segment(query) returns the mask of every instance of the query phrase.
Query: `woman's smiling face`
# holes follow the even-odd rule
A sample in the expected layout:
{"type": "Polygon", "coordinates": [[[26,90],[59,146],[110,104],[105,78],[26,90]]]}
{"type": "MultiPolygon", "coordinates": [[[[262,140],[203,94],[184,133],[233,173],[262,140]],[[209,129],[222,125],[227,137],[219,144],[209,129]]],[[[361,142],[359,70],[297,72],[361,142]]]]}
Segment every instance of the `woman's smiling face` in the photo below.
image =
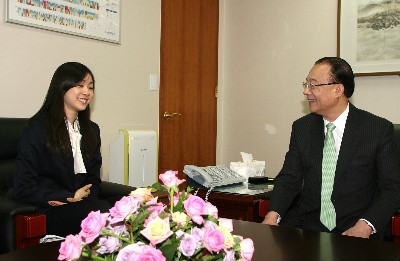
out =
{"type": "Polygon", "coordinates": [[[82,111],[86,109],[94,95],[94,85],[92,76],[88,73],[81,83],[71,88],[65,93],[64,98],[64,109],[68,119],[71,117],[76,117],[80,111],[82,111]]]}

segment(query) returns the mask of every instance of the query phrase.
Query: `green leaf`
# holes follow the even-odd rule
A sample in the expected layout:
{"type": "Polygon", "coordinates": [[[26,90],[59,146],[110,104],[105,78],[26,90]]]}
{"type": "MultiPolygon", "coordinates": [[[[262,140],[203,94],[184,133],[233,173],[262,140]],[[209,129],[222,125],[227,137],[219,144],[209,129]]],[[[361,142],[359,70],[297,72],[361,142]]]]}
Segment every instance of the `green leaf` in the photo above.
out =
{"type": "Polygon", "coordinates": [[[209,256],[204,256],[199,259],[199,260],[204,261],[212,261],[223,260],[224,256],[224,252],[222,250],[220,253],[215,255],[209,256]]]}
{"type": "Polygon", "coordinates": [[[214,223],[218,224],[218,222],[219,224],[218,219],[214,218],[212,215],[208,215],[207,220],[208,220],[214,223]]]}
{"type": "Polygon", "coordinates": [[[186,190],[188,193],[189,193],[194,190],[194,189],[195,188],[188,186],[186,190]]]}
{"type": "Polygon", "coordinates": [[[174,212],[183,212],[184,207],[183,205],[183,201],[185,201],[187,197],[187,193],[184,191],[182,191],[180,195],[177,203],[174,207],[174,212]]]}
{"type": "Polygon", "coordinates": [[[163,254],[167,261],[172,261],[175,254],[177,250],[179,244],[179,240],[178,240],[174,238],[173,239],[169,239],[164,242],[159,248],[159,249],[163,254]]]}
{"type": "Polygon", "coordinates": [[[157,182],[158,183],[154,183],[152,186],[152,188],[157,190],[158,191],[167,191],[167,188],[161,184],[157,182]]]}

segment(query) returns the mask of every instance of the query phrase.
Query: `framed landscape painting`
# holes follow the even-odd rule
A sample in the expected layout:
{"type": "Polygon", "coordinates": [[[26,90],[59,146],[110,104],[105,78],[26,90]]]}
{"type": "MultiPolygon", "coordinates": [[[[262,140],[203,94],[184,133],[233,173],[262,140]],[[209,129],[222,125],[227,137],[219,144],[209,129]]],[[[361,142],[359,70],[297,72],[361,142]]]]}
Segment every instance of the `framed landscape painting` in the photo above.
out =
{"type": "Polygon", "coordinates": [[[400,75],[400,0],[339,0],[338,15],[338,56],[346,60],[351,65],[356,76],[381,75],[400,75]]]}

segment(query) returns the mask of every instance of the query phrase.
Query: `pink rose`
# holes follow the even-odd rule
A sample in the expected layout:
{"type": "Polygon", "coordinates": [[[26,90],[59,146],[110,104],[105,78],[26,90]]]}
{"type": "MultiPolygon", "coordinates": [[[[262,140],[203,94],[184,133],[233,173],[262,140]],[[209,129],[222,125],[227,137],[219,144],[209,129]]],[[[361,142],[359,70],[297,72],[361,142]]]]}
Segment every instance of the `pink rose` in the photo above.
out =
{"type": "Polygon", "coordinates": [[[176,176],[178,173],[178,171],[173,171],[169,170],[164,173],[159,175],[159,178],[166,187],[169,188],[176,186],[178,186],[182,183],[186,181],[185,180],[181,180],[176,176]]]}
{"type": "Polygon", "coordinates": [[[204,200],[198,196],[190,195],[188,199],[184,201],[184,207],[188,216],[196,223],[198,224],[202,224],[204,220],[202,216],[200,216],[204,214],[204,209],[206,204],[204,200]]]}
{"type": "Polygon", "coordinates": [[[136,261],[165,261],[166,259],[163,255],[161,251],[150,246],[146,245],[142,247],[142,251],[137,258],[136,261]]]}
{"type": "Polygon", "coordinates": [[[233,230],[233,226],[232,219],[223,218],[219,218],[218,221],[219,221],[219,225],[224,227],[230,232],[234,231],[233,230]]]}
{"type": "Polygon", "coordinates": [[[245,238],[247,239],[243,239],[240,244],[241,250],[241,256],[243,261],[250,261],[252,258],[254,251],[254,246],[253,241],[249,238],[245,238]]]}
{"type": "Polygon", "coordinates": [[[166,207],[162,202],[156,202],[157,198],[154,198],[154,199],[146,203],[146,205],[152,205],[147,209],[151,212],[149,216],[145,221],[145,226],[146,226],[148,222],[149,222],[158,216],[162,212],[163,212],[166,207]]]}
{"type": "Polygon", "coordinates": [[[65,240],[66,241],[62,242],[60,247],[59,252],[58,260],[65,260],[69,261],[72,260],[76,260],[80,257],[83,243],[80,236],[78,235],[68,235],[65,240]]]}
{"type": "Polygon", "coordinates": [[[217,207],[213,205],[209,202],[206,202],[206,203],[203,210],[203,214],[206,215],[210,215],[217,219],[218,219],[218,211],[217,207]]]}
{"type": "Polygon", "coordinates": [[[121,200],[117,201],[114,206],[110,209],[110,213],[112,218],[110,222],[113,224],[122,221],[129,215],[137,211],[137,209],[140,203],[130,196],[124,196],[121,200]]]}
{"type": "Polygon", "coordinates": [[[81,222],[81,232],[79,233],[85,243],[87,244],[91,243],[99,236],[102,229],[105,226],[109,213],[100,213],[100,211],[91,211],[87,217],[81,222]]]}
{"type": "Polygon", "coordinates": [[[176,206],[179,201],[180,195],[181,197],[182,192],[177,192],[179,193],[175,193],[173,197],[174,206],[176,206]]]}
{"type": "Polygon", "coordinates": [[[224,249],[224,245],[225,239],[221,231],[218,230],[212,223],[213,222],[207,222],[204,226],[204,232],[203,243],[206,249],[211,252],[215,252],[217,253],[223,249],[224,249]]]}

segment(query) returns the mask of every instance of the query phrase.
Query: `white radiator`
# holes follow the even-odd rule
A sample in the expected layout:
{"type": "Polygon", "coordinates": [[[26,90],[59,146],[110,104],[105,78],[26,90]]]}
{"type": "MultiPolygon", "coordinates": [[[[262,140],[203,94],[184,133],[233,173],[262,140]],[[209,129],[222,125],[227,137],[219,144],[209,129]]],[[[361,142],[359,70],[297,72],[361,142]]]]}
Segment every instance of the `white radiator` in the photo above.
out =
{"type": "Polygon", "coordinates": [[[157,181],[158,175],[158,166],[157,135],[154,130],[120,130],[119,136],[110,146],[110,158],[109,181],[121,184],[129,185],[135,187],[143,187],[150,186],[157,181]]]}

